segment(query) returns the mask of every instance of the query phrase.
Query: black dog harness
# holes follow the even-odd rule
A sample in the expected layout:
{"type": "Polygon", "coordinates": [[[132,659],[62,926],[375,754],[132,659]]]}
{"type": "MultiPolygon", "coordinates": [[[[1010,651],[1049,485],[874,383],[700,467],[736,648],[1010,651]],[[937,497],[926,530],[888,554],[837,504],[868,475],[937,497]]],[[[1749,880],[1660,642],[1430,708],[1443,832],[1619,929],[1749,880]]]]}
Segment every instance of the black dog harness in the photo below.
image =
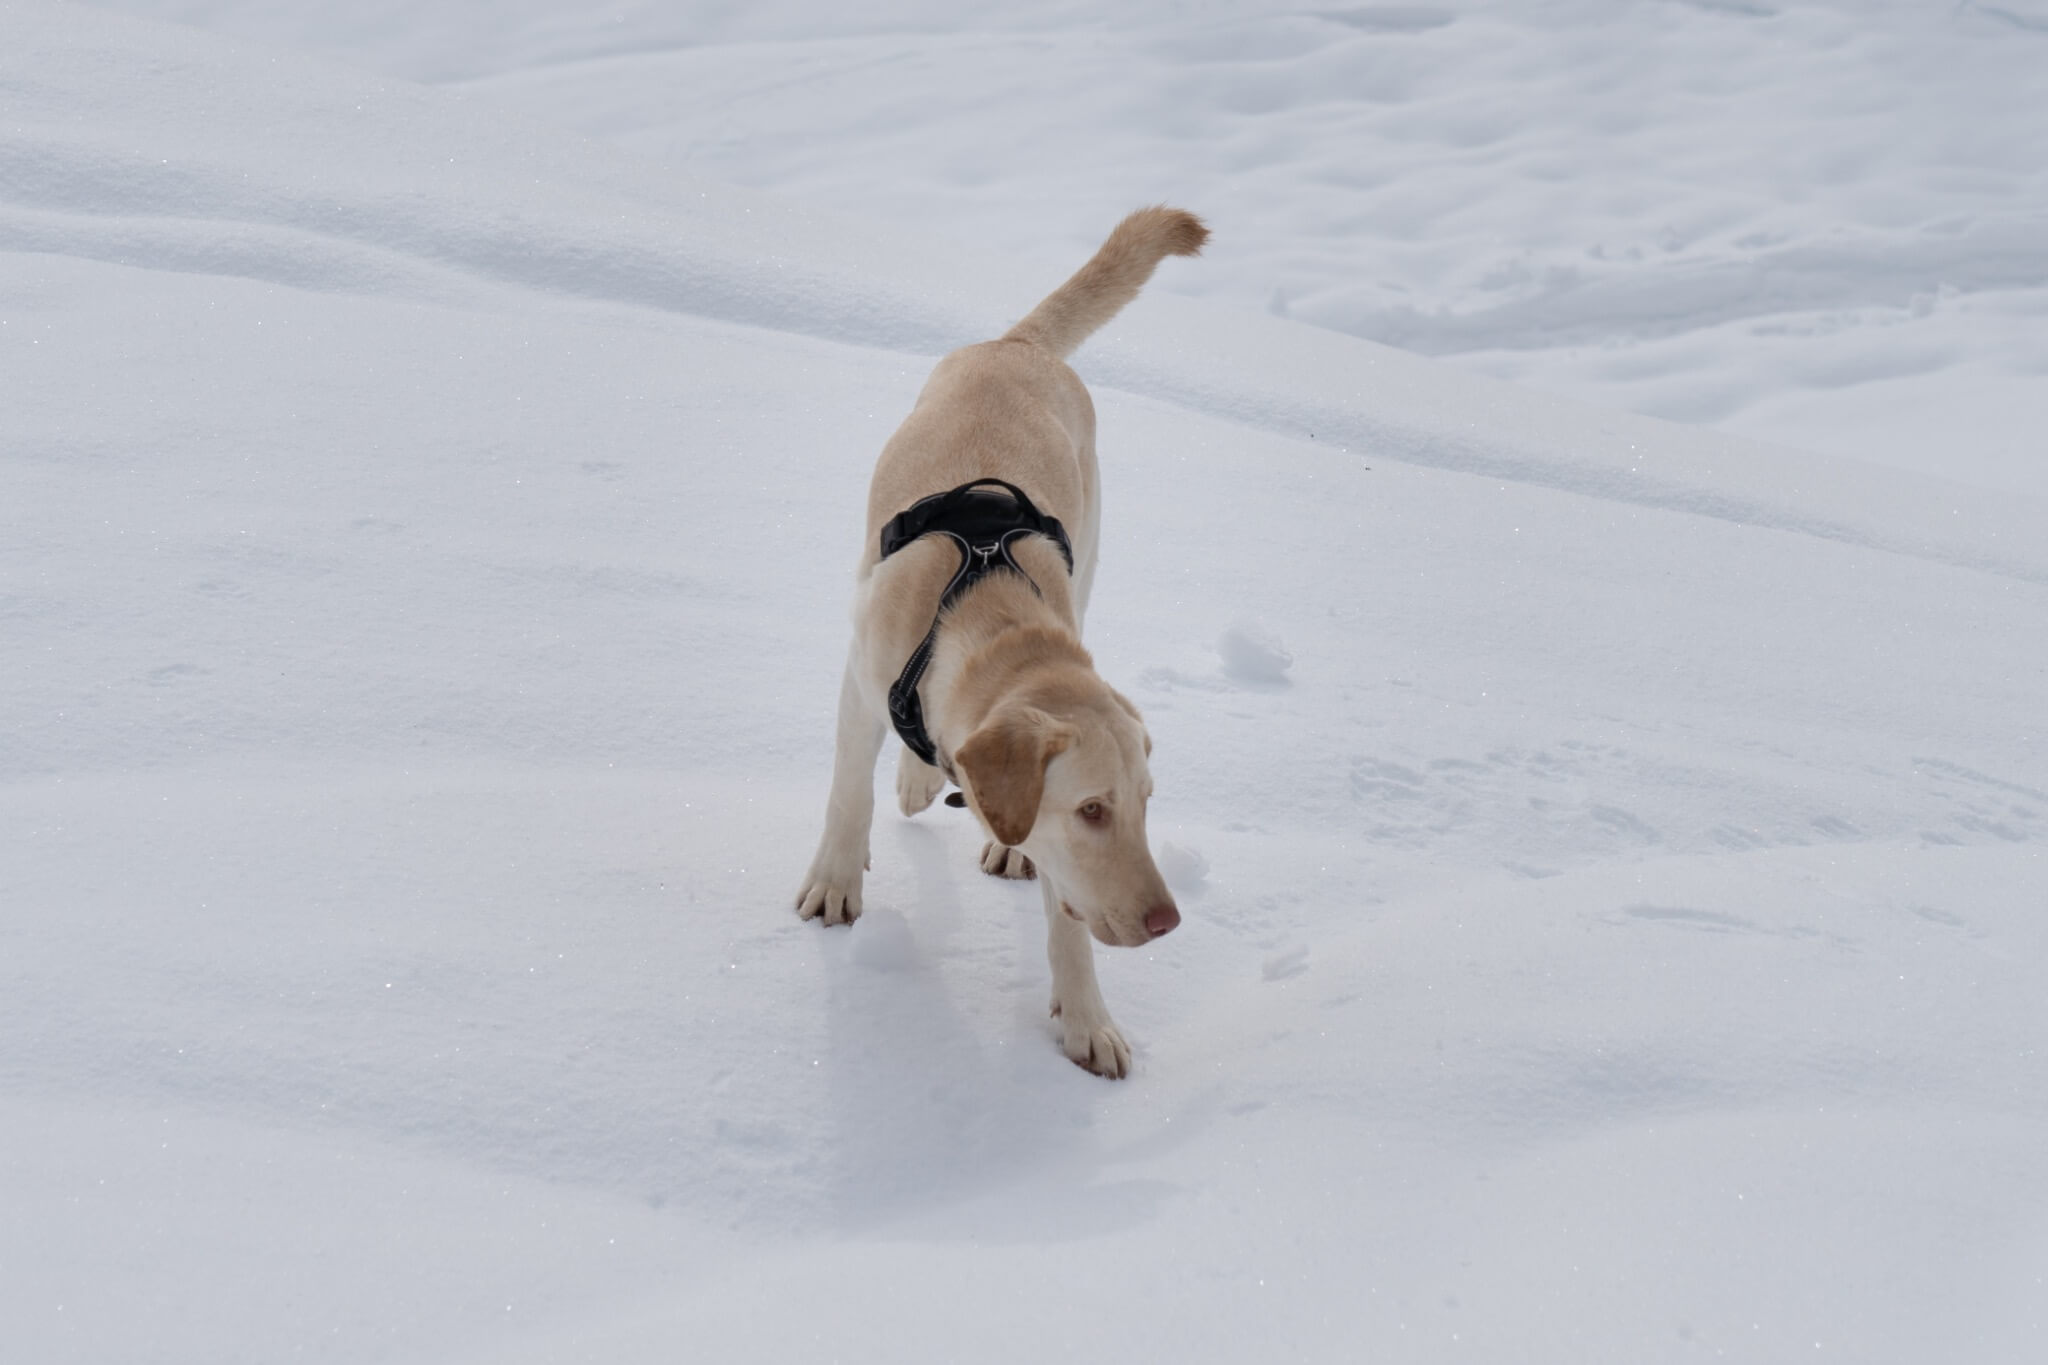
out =
{"type": "Polygon", "coordinates": [[[994,571],[1015,571],[1038,593],[1037,586],[1011,556],[1011,543],[1019,537],[1036,534],[1050,538],[1060,550],[1071,575],[1074,565],[1069,538],[1058,519],[1039,511],[1020,488],[1003,480],[979,479],[919,501],[884,525],[879,539],[882,560],[921,537],[936,534],[950,537],[960,549],[961,564],[942,594],[933,624],[888,692],[891,722],[906,746],[928,765],[940,766],[936,748],[925,727],[918,688],[934,652],[937,633],[945,612],[970,588],[994,571]]]}

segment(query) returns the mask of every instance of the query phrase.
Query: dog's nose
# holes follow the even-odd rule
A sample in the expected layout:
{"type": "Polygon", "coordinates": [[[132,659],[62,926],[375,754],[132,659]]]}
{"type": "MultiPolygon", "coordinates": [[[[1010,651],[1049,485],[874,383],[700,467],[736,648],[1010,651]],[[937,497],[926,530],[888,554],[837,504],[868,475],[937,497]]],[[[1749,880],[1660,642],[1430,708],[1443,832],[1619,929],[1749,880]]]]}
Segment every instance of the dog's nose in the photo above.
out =
{"type": "Polygon", "coordinates": [[[1176,907],[1169,902],[1148,910],[1144,917],[1145,927],[1153,938],[1160,937],[1172,931],[1180,923],[1180,916],[1176,907]]]}

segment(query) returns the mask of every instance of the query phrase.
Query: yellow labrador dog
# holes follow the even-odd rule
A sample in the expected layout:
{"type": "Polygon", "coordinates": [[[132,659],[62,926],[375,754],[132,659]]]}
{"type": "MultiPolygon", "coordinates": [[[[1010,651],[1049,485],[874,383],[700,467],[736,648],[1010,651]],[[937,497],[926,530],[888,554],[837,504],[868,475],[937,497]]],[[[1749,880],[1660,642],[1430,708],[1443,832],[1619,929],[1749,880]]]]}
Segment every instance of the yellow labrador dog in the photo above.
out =
{"type": "Polygon", "coordinates": [[[1136,296],[1165,255],[1196,255],[1209,234],[1196,216],[1156,206],[1127,216],[1088,263],[999,340],[965,347],[943,358],[878,460],[868,499],[867,546],[857,572],[853,637],[840,697],[833,779],[822,838],[796,901],[800,915],[835,926],[858,918],[873,808],[873,767],[892,725],[903,742],[896,789],[905,815],[920,813],[953,779],[990,836],[982,866],[1000,875],[1037,876],[1043,890],[1053,982],[1051,1003],[1070,1059],[1106,1077],[1127,1075],[1131,1052],[1106,1009],[1096,981],[1090,935],[1110,945],[1142,945],[1176,928],[1180,916],[1149,851],[1145,828],[1150,740],[1137,709],[1097,675],[1079,639],[1096,561],[1100,503],[1092,402],[1064,358],[1136,296]]]}

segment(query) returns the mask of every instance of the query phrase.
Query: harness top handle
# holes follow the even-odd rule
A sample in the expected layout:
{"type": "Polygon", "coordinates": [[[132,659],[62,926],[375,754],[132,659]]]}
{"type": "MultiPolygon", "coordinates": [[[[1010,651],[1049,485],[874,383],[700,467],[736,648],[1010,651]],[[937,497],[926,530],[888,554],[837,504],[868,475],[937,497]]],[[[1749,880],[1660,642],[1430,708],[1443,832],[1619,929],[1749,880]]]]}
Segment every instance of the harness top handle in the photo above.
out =
{"type": "Polygon", "coordinates": [[[973,480],[946,491],[924,497],[886,523],[880,534],[880,556],[883,560],[925,534],[944,533],[962,541],[984,543],[1008,539],[1005,533],[1019,531],[1048,535],[1059,548],[1071,574],[1074,566],[1070,541],[1060,520],[1040,511],[1021,488],[1007,481],[991,477],[973,480]],[[999,488],[1010,495],[1008,503],[981,490],[999,488]]]}

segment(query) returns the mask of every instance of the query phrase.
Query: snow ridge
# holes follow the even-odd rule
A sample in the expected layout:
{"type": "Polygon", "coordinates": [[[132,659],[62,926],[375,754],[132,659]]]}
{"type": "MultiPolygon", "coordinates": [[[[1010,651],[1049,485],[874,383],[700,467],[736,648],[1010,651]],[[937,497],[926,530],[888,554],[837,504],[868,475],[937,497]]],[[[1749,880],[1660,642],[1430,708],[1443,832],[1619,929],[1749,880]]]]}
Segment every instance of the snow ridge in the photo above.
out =
{"type": "MultiPolygon", "coordinates": [[[[239,275],[298,287],[472,300],[480,283],[658,309],[928,356],[993,335],[1055,282],[1021,279],[1014,265],[928,242],[908,250],[836,220],[783,213],[772,202],[707,184],[647,185],[632,162],[526,128],[512,134],[462,98],[416,88],[378,87],[367,100],[359,78],[317,64],[271,59],[275,93],[291,110],[252,145],[240,110],[208,98],[218,58],[199,49],[167,71],[160,47],[196,43],[177,31],[135,28],[150,38],[67,63],[61,42],[37,49],[32,26],[17,58],[51,103],[77,104],[103,79],[136,81],[159,103],[146,141],[107,142],[50,125],[0,139],[0,245],[176,270],[239,275]],[[401,151],[370,176],[322,174],[322,163],[347,165],[339,142],[383,129],[401,151]],[[545,170],[559,177],[543,195],[506,195],[545,170]]],[[[1589,424],[1585,412],[1505,385],[1448,382],[1404,353],[1360,341],[1339,345],[1290,323],[1252,317],[1219,329],[1200,305],[1164,298],[1148,320],[1126,319],[1079,361],[1091,379],[1216,417],[1407,462],[1867,546],[2033,582],[2048,582],[2048,550],[2032,532],[2043,514],[2032,502],[1880,468],[1777,454],[1739,441],[1614,413],[1589,424]],[[1208,337],[1199,349],[1184,343],[1192,328],[1208,337]]]]}

